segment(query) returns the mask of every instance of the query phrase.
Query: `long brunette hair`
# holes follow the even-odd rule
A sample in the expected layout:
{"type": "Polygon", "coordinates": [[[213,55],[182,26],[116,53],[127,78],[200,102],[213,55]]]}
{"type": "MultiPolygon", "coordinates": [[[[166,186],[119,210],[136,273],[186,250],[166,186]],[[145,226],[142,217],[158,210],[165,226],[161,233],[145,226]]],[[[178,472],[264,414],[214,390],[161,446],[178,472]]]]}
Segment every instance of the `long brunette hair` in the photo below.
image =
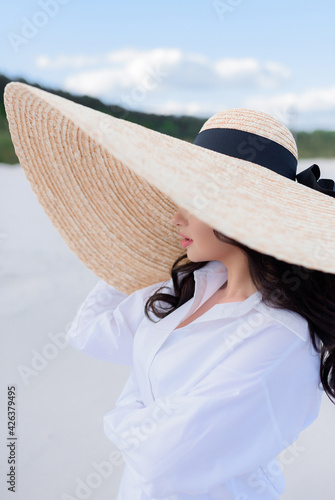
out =
{"type": "MultiPolygon", "coordinates": [[[[254,250],[232,239],[213,229],[214,234],[219,240],[239,248],[247,255],[251,279],[256,287],[262,294],[262,302],[271,307],[290,310],[299,314],[308,321],[310,335],[314,349],[320,354],[320,377],[323,388],[330,400],[335,404],[335,275],[287,263],[254,250]],[[321,341],[318,348],[317,338],[321,341]]],[[[156,292],[147,299],[145,306],[145,315],[152,321],[149,315],[149,309],[159,318],[163,318],[192,298],[195,290],[194,271],[205,266],[209,261],[191,262],[185,253],[176,259],[171,268],[171,276],[174,288],[174,294],[165,293],[161,291],[165,286],[160,287],[156,292]],[[164,302],[166,306],[160,305],[160,311],[155,302],[164,302]]]]}

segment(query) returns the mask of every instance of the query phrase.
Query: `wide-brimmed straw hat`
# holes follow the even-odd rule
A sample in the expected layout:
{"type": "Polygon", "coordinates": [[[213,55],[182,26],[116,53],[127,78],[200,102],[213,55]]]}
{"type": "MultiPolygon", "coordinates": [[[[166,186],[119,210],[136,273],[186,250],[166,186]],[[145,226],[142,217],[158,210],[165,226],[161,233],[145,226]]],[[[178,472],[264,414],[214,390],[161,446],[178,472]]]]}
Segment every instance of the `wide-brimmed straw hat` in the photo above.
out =
{"type": "Polygon", "coordinates": [[[297,175],[297,148],[291,132],[281,123],[267,114],[247,109],[232,109],[219,112],[206,121],[193,144],[99,112],[26,84],[11,82],[5,88],[5,107],[16,153],[34,192],[46,213],[69,247],[89,269],[112,286],[127,294],[151,284],[169,279],[172,264],[183,252],[180,235],[171,220],[178,207],[182,207],[215,229],[253,249],[286,262],[335,274],[335,199],[334,182],[330,179],[320,179],[320,169],[316,164],[297,175]]]}

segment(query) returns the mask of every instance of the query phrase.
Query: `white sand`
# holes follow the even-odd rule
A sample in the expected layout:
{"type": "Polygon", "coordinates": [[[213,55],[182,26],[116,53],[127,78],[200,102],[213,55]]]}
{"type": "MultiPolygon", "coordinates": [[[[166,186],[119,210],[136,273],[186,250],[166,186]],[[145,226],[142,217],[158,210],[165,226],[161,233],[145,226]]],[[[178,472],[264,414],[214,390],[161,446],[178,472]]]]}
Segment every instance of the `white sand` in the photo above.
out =
{"type": "MultiPolygon", "coordinates": [[[[0,498],[22,500],[70,500],[84,498],[99,500],[115,500],[123,465],[119,463],[112,470],[113,450],[118,458],[117,448],[103,434],[102,419],[104,414],[112,409],[128,375],[128,368],[96,360],[77,351],[64,343],[64,333],[86,295],[92,289],[98,278],[84,266],[65,244],[37,201],[20,166],[0,166],[0,244],[1,252],[0,273],[1,343],[1,410],[0,414],[1,456],[0,498]],[[7,385],[15,384],[17,389],[16,495],[7,491],[6,475],[10,468],[7,462],[8,451],[6,447],[7,429],[6,402],[7,385]],[[109,469],[99,469],[102,461],[109,463],[109,469]]],[[[331,479],[333,475],[335,455],[335,406],[324,396],[321,412],[316,422],[303,432],[295,444],[281,462],[286,479],[286,492],[282,500],[333,500],[331,479]]],[[[311,160],[301,162],[299,169],[308,167],[314,162],[319,163],[324,178],[328,175],[334,178],[335,160],[311,160]]]]}

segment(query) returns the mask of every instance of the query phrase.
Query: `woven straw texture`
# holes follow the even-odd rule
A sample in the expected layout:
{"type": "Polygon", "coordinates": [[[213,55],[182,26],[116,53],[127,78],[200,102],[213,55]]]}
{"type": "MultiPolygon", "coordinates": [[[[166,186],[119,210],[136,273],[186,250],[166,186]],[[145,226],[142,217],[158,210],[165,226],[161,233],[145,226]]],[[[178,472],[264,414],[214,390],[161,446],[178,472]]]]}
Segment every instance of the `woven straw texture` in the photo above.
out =
{"type": "MultiPolygon", "coordinates": [[[[171,220],[179,204],[212,227],[256,250],[293,264],[335,273],[335,200],[330,197],[250,162],[233,158],[107,115],[22,83],[9,83],[5,90],[5,106],[13,142],[17,155],[34,192],[46,213],[67,244],[88,268],[111,285],[128,294],[138,289],[170,278],[170,269],[176,258],[184,252],[180,244],[181,238],[171,220]]],[[[204,128],[223,126],[247,130],[279,142],[297,156],[294,139],[286,127],[264,113],[247,110],[231,110],[217,114],[204,124],[204,128]]]]}

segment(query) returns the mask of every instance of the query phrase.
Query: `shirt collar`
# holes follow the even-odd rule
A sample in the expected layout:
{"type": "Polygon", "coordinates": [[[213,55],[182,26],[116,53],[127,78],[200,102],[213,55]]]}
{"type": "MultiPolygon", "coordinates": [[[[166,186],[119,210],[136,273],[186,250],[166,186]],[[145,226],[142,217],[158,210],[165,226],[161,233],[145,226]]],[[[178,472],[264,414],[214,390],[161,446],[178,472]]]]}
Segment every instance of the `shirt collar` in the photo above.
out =
{"type": "MultiPolygon", "coordinates": [[[[257,291],[242,302],[236,303],[230,303],[229,312],[229,316],[234,317],[238,317],[243,315],[254,309],[269,317],[275,322],[280,323],[289,329],[303,340],[307,340],[309,334],[308,325],[308,321],[302,316],[296,312],[285,309],[279,309],[269,306],[262,302],[262,295],[261,291],[257,291]]],[[[191,310],[193,310],[203,303],[227,280],[228,272],[226,266],[220,261],[213,260],[208,262],[203,268],[194,271],[195,287],[195,300],[191,310]]],[[[223,314],[229,303],[223,303],[220,311],[220,305],[217,306],[217,314],[223,314]]]]}

